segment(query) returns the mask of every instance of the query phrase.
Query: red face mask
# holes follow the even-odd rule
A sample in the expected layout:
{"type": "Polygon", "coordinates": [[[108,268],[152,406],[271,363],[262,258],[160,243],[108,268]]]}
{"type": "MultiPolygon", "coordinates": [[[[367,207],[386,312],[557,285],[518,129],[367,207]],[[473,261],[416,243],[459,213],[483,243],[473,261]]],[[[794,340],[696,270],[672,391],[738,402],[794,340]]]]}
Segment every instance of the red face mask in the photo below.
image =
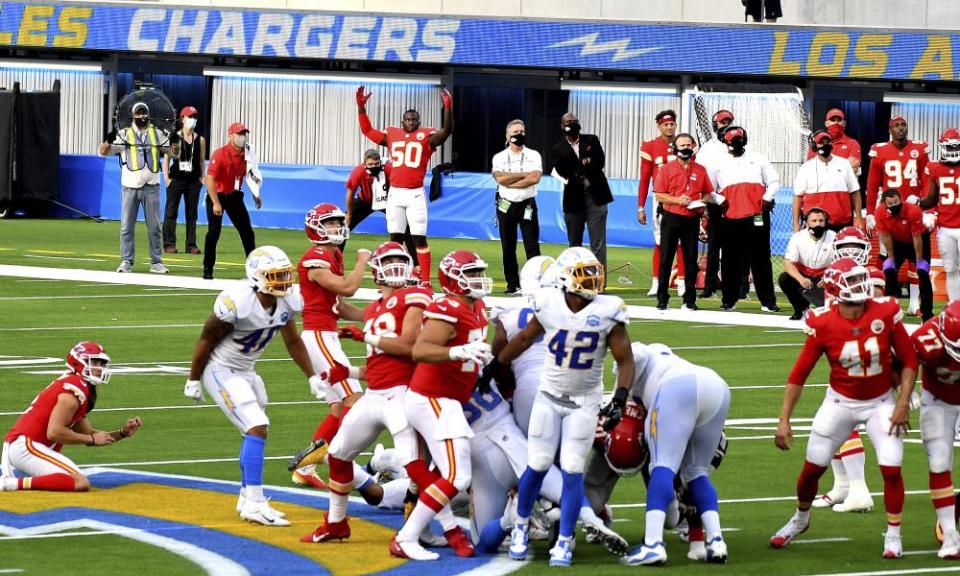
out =
{"type": "Polygon", "coordinates": [[[842,137],[845,133],[844,128],[841,124],[834,124],[826,128],[832,139],[835,141],[842,137]]]}

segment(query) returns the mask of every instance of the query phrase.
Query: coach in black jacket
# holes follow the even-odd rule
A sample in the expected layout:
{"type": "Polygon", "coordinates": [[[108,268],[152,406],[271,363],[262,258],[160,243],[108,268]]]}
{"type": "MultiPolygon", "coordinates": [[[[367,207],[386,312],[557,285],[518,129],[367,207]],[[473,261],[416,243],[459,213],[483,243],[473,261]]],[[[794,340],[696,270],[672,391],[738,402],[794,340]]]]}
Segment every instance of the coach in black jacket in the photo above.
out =
{"type": "Polygon", "coordinates": [[[585,225],[590,235],[590,248],[606,269],[606,230],[607,206],[613,199],[604,171],[605,155],[597,135],[581,134],[581,127],[576,116],[569,112],[560,119],[565,138],[553,146],[552,155],[554,164],[552,175],[563,182],[563,208],[569,246],[582,246],[585,225]]]}

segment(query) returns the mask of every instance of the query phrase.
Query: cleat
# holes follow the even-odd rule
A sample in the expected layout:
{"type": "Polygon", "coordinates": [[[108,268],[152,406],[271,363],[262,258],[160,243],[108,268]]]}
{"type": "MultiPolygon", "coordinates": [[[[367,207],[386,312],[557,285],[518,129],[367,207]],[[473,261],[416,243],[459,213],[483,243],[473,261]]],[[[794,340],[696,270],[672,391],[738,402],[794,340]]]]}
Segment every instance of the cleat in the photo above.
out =
{"type": "Polygon", "coordinates": [[[426,526],[418,538],[418,541],[420,545],[426,548],[436,548],[448,546],[448,540],[443,536],[437,535],[432,532],[429,526],[426,526]]]}
{"type": "Polygon", "coordinates": [[[313,532],[300,538],[300,542],[311,543],[319,543],[331,541],[335,539],[342,542],[345,539],[349,539],[351,533],[347,517],[338,522],[328,522],[328,514],[324,514],[324,523],[313,532]]]}
{"type": "Polygon", "coordinates": [[[667,559],[666,549],[662,541],[650,545],[644,544],[633,547],[628,553],[620,558],[620,564],[629,566],[648,565],[661,565],[665,563],[667,559]]]}
{"type": "Polygon", "coordinates": [[[884,538],[884,549],[882,557],[886,559],[900,559],[902,555],[902,544],[900,534],[893,534],[889,531],[886,531],[884,538]]]}
{"type": "Polygon", "coordinates": [[[572,563],[572,557],[573,549],[571,540],[566,539],[562,540],[558,540],[556,544],[549,552],[550,556],[549,563],[550,567],[569,567],[572,563]]]}
{"type": "Polygon", "coordinates": [[[387,547],[391,555],[395,557],[421,561],[437,560],[440,556],[433,552],[428,551],[421,546],[416,542],[402,542],[397,540],[396,536],[394,536],[387,547]]]}
{"type": "Polygon", "coordinates": [[[258,523],[267,526],[289,526],[290,522],[283,517],[279,515],[277,511],[271,508],[266,500],[262,502],[254,502],[247,500],[244,504],[240,512],[240,519],[254,523],[258,523]]]}
{"type": "Polygon", "coordinates": [[[447,542],[457,556],[463,558],[469,558],[475,556],[475,548],[461,528],[456,527],[443,533],[447,542]]]}
{"type": "MultiPolygon", "coordinates": [[[[241,488],[236,506],[236,511],[239,515],[241,511],[246,502],[246,497],[245,490],[241,488]]],[[[274,513],[281,518],[286,518],[286,514],[279,510],[271,508],[274,513]]],[[[271,499],[267,498],[267,502],[271,499]]]]}
{"type": "Polygon", "coordinates": [[[873,507],[873,501],[869,491],[864,483],[857,483],[850,486],[847,496],[842,502],[833,506],[834,512],[870,512],[873,507]]]}
{"type": "Polygon", "coordinates": [[[626,553],[629,547],[627,541],[621,536],[614,531],[604,525],[601,520],[594,524],[583,524],[582,528],[586,541],[593,543],[602,543],[607,550],[615,555],[620,556],[626,553]]]}
{"type": "Polygon", "coordinates": [[[809,529],[810,523],[809,518],[805,524],[801,524],[795,512],[786,525],[776,532],[774,536],[770,539],[770,546],[778,550],[784,548],[795,538],[809,529]]]}
{"type": "Polygon", "coordinates": [[[512,559],[517,560],[525,560],[527,556],[529,544],[529,527],[527,524],[515,523],[510,536],[510,541],[509,554],[512,559]]]}
{"type": "Polygon", "coordinates": [[[938,552],[938,557],[942,559],[956,560],[960,559],[960,534],[955,530],[944,535],[942,544],[938,552]]]}
{"type": "Polygon", "coordinates": [[[0,492],[11,491],[16,491],[18,488],[18,479],[14,476],[0,476],[0,492]]]}
{"type": "Polygon", "coordinates": [[[690,542],[689,531],[690,533],[688,522],[686,518],[682,518],[676,526],[676,532],[680,540],[684,542],[690,542]]]}
{"type": "Polygon", "coordinates": [[[306,486],[329,491],[329,486],[324,480],[317,475],[313,466],[307,466],[293,471],[291,479],[292,483],[299,486],[306,486]]]}
{"type": "Polygon", "coordinates": [[[835,486],[830,491],[818,497],[813,501],[812,506],[816,508],[830,508],[841,503],[846,499],[848,491],[848,487],[839,487],[835,486]]]}
{"type": "Polygon", "coordinates": [[[696,561],[707,561],[707,551],[704,542],[700,541],[695,541],[690,543],[690,548],[687,554],[688,559],[696,561]]]}
{"type": "Polygon", "coordinates": [[[312,464],[316,465],[322,463],[328,449],[328,444],[323,439],[319,439],[312,442],[306,447],[294,454],[288,461],[288,470],[292,472],[297,469],[312,464]]]}
{"type": "Polygon", "coordinates": [[[722,564],[727,562],[727,547],[722,537],[723,536],[717,536],[706,543],[706,561],[709,563],[722,564]]]}

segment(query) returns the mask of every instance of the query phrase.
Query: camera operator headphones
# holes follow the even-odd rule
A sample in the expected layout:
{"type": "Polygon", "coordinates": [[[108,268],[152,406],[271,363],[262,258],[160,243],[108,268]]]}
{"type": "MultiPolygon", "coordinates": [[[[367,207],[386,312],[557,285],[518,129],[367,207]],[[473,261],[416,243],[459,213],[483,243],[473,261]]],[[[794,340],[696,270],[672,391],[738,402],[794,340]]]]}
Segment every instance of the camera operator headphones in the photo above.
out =
{"type": "Polygon", "coordinates": [[[832,141],[830,134],[826,129],[818,129],[810,134],[808,137],[808,142],[810,149],[815,151],[817,148],[817,141],[819,140],[818,136],[825,135],[832,141]]]}

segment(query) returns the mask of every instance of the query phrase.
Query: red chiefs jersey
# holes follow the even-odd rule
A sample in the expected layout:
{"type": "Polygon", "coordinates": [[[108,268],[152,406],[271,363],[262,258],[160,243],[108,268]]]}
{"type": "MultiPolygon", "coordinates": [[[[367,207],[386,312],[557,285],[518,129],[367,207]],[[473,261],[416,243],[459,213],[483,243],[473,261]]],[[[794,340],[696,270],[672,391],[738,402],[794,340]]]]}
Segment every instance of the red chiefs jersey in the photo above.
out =
{"type": "MultiPolygon", "coordinates": [[[[454,399],[464,404],[470,399],[480,368],[475,362],[452,360],[436,364],[418,363],[414,372],[410,389],[428,397],[442,397],[454,399]]],[[[485,340],[487,323],[483,301],[477,299],[472,307],[451,296],[442,296],[428,306],[424,312],[424,320],[438,320],[452,324],[455,329],[455,335],[443,345],[452,347],[465,344],[469,342],[485,340]]]]}
{"type": "Polygon", "coordinates": [[[390,178],[391,187],[410,189],[422,188],[424,184],[424,177],[434,149],[429,142],[429,137],[437,130],[433,128],[421,128],[412,132],[406,132],[400,127],[388,127],[386,131],[387,144],[393,169],[390,178]]]}
{"type": "Polygon", "coordinates": [[[918,359],[922,367],[922,387],[939,399],[952,404],[960,404],[960,386],[957,385],[960,380],[960,363],[948,354],[940,337],[939,319],[935,317],[928,320],[912,334],[911,338],[917,353],[918,359]]]}
{"type": "Polygon", "coordinates": [[[898,301],[885,297],[867,300],[863,316],[853,321],[841,316],[838,301],[821,308],[809,310],[805,318],[805,330],[808,335],[803,348],[788,378],[788,383],[803,385],[821,355],[826,354],[831,368],[830,387],[838,393],[848,398],[862,400],[877,398],[891,389],[893,355],[907,368],[917,368],[916,353],[902,322],[903,314],[898,301]]]}
{"type": "Polygon", "coordinates": [[[336,331],[339,317],[339,296],[322,287],[308,278],[311,269],[324,268],[341,277],[344,273],[343,258],[339,248],[331,245],[315,245],[306,251],[298,263],[298,271],[301,293],[304,301],[303,318],[303,329],[318,331],[336,331]]]}
{"type": "Polygon", "coordinates": [[[903,149],[899,149],[890,141],[872,145],[868,154],[871,158],[866,190],[868,214],[873,214],[878,201],[880,192],[889,188],[894,188],[899,190],[904,201],[910,195],[921,196],[926,188],[926,178],[925,171],[928,161],[929,146],[923,141],[908,141],[903,149]]]}
{"type": "Polygon", "coordinates": [[[19,417],[4,439],[5,442],[10,442],[21,436],[25,436],[34,442],[42,444],[57,451],[61,450],[61,445],[50,441],[47,436],[48,425],[51,415],[60,395],[65,393],[74,395],[80,402],[79,406],[71,417],[68,428],[85,418],[89,405],[90,391],[89,386],[79,375],[71,373],[60,377],[47,386],[33,401],[28,409],[19,417]]]}
{"type": "MultiPolygon", "coordinates": [[[[388,299],[381,298],[368,305],[364,311],[364,332],[383,337],[397,337],[403,332],[403,322],[408,310],[413,307],[424,309],[428,307],[432,301],[432,293],[429,289],[418,287],[409,287],[394,291],[388,299]]],[[[370,389],[383,389],[409,384],[416,365],[410,357],[394,356],[367,344],[366,380],[370,389]]]]}
{"type": "Polygon", "coordinates": [[[640,178],[638,192],[638,207],[644,207],[650,188],[650,184],[655,181],[659,168],[672,160],[676,159],[672,149],[672,145],[658,137],[642,143],[640,153],[641,159],[640,178]]]}
{"type": "Polygon", "coordinates": [[[938,215],[937,222],[938,226],[946,228],[960,228],[960,165],[951,165],[940,162],[932,162],[927,165],[925,172],[927,179],[927,191],[932,183],[937,183],[939,194],[937,209],[938,215]]]}

